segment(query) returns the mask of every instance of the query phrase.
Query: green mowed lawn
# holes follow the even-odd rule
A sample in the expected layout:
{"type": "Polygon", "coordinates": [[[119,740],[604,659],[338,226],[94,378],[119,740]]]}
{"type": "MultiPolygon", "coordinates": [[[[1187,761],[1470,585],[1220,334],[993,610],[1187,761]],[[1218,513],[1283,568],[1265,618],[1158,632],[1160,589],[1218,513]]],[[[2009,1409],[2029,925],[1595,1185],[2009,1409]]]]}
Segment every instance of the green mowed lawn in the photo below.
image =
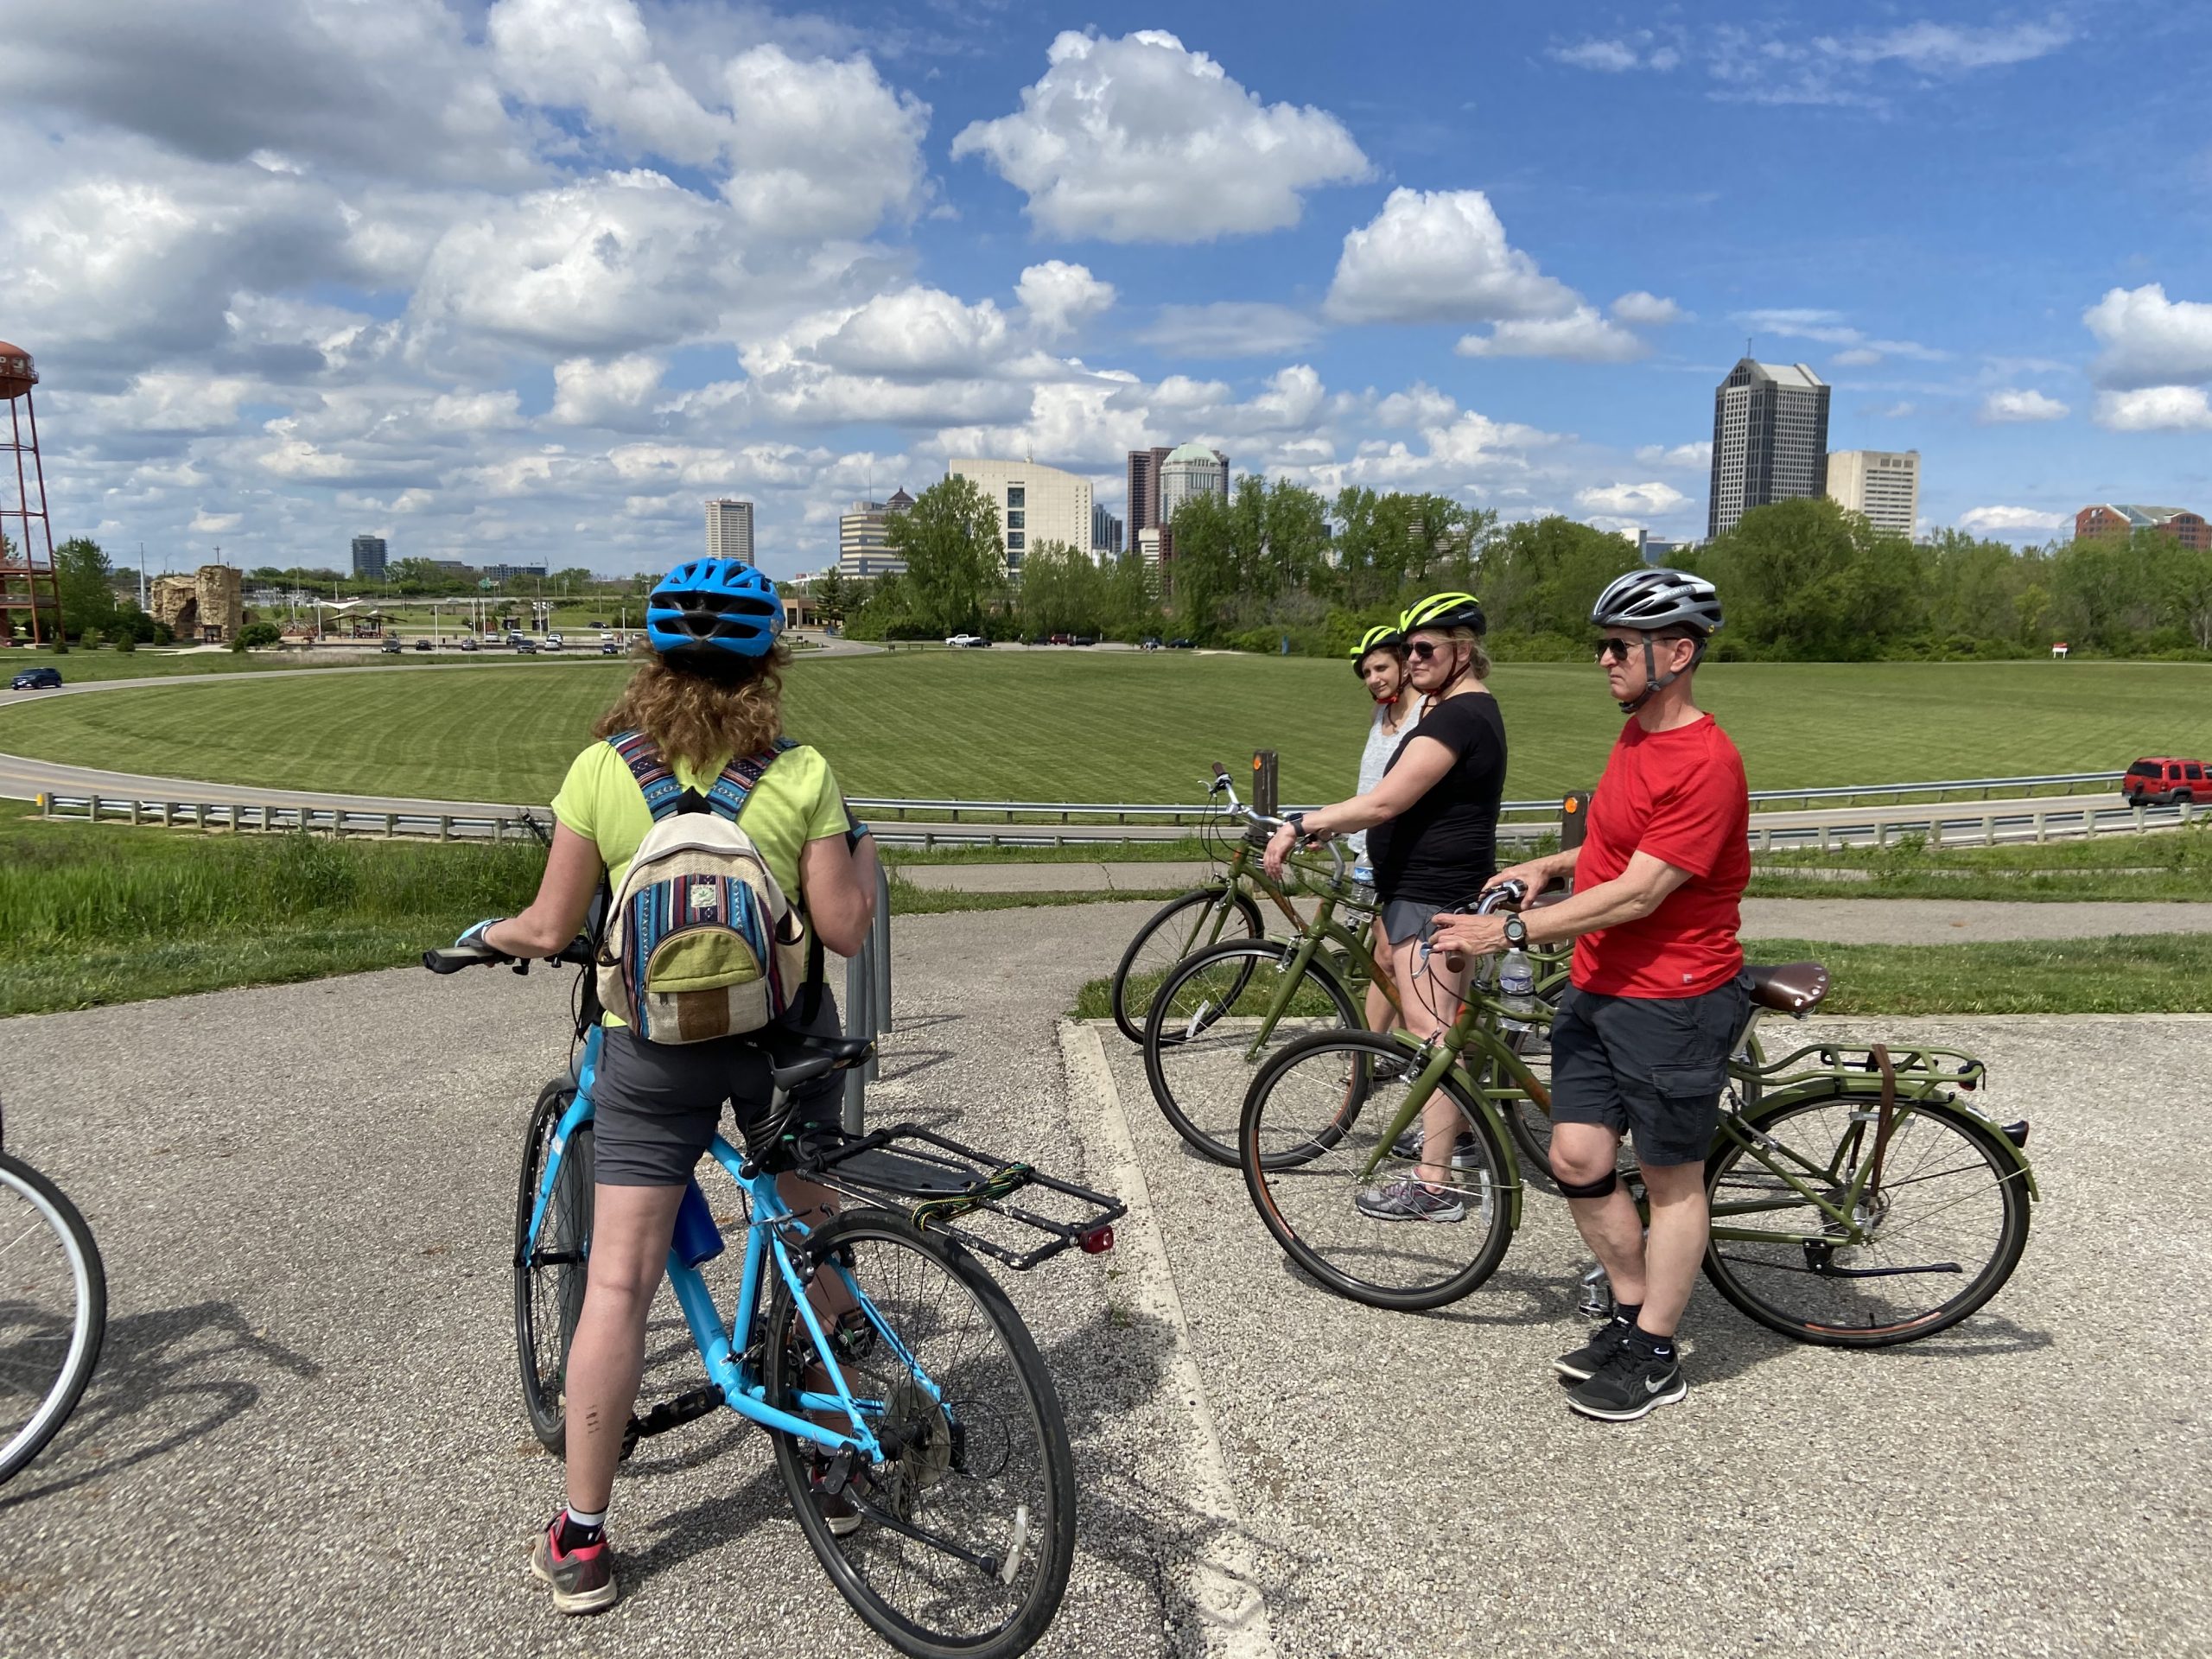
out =
{"type": "MultiPolygon", "coordinates": [[[[1366,710],[1344,664],[1241,656],[1065,652],[929,653],[827,658],[798,664],[787,679],[787,728],[829,753],[848,793],[858,796],[1090,801],[1194,802],[1217,759],[1242,773],[1254,748],[1279,749],[1286,801],[1333,800],[1351,790],[1366,710]]],[[[570,664],[175,684],[0,710],[0,750],[131,772],[363,793],[525,802],[547,799],[626,671],[613,664],[570,664]]],[[[1700,676],[1700,693],[1742,748],[1754,789],[2116,769],[2142,753],[2212,753],[2212,666],[2176,664],[2022,663],[1998,664],[1714,664],[1700,676]]],[[[1537,799],[1593,782],[1622,721],[1592,664],[1507,664],[1493,677],[1510,734],[1510,798],[1537,799]]]]}

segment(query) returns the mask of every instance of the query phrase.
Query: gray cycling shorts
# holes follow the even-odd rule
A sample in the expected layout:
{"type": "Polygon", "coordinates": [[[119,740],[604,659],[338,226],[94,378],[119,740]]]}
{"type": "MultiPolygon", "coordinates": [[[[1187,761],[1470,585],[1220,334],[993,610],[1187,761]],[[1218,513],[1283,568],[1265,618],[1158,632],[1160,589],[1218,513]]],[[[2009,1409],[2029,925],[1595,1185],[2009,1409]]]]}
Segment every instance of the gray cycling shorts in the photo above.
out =
{"type": "MultiPolygon", "coordinates": [[[[748,1037],[723,1038],[694,1044],[666,1045],[639,1039],[626,1026],[605,1027],[594,1085],[595,1181],[613,1185],[679,1186],[687,1180],[721,1125],[724,1105],[734,1107],[741,1129],[771,1103],[770,1063],[760,1043],[748,1037]]],[[[844,1078],[834,1071],[795,1090],[795,1122],[833,1128],[840,1120],[844,1078]]],[[[818,1017],[805,1028],[813,1034],[835,1036],[842,1032],[833,995],[824,988],[818,1017]]]]}
{"type": "Polygon", "coordinates": [[[1389,899],[1382,906],[1381,915],[1386,936],[1393,945],[1402,944],[1416,938],[1435,916],[1446,911],[1447,906],[1402,899],[1389,899]]]}
{"type": "Polygon", "coordinates": [[[1569,987],[1561,995],[1550,1033],[1554,1122],[1597,1123],[1632,1140],[1640,1164],[1662,1166],[1700,1162],[1708,1155],[1716,1130],[1727,1061],[1751,1012],[1748,979],[1742,976],[1703,995],[1670,1000],[1598,995],[1569,987]]]}

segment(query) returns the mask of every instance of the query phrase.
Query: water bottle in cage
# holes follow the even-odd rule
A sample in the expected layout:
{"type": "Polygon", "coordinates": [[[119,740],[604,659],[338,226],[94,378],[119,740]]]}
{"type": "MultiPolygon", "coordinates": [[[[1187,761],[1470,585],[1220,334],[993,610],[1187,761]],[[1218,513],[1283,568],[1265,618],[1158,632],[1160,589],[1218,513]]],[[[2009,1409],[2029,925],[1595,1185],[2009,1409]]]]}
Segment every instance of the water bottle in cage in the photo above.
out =
{"type": "Polygon", "coordinates": [[[1503,1027],[1510,1031],[1525,1031],[1540,1013],[1535,993],[1535,973],[1532,961],[1525,951],[1516,947],[1506,950],[1500,963],[1498,979],[1499,999],[1504,1014],[1503,1027]]]}

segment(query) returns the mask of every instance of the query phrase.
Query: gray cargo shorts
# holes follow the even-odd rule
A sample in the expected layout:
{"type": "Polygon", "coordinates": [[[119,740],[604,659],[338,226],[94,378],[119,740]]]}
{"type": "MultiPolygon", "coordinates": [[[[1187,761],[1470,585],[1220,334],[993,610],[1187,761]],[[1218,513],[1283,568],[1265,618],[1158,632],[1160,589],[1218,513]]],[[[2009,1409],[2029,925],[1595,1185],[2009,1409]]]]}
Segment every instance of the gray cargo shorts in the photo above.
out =
{"type": "Polygon", "coordinates": [[[1708,1155],[1717,1128],[1726,1064],[1750,1014],[1749,981],[1742,976],[1700,996],[1659,999],[1604,995],[1570,987],[1562,993],[1550,1035],[1554,1122],[1598,1122],[1633,1141],[1638,1160],[1646,1166],[1700,1163],[1708,1155]]]}

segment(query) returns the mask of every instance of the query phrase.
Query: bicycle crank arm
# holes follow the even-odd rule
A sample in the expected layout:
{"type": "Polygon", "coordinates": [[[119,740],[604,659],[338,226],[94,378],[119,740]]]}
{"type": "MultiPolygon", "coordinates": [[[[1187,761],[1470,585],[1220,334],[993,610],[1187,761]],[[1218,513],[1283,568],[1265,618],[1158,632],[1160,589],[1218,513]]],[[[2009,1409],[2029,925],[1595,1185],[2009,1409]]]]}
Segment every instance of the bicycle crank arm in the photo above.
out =
{"type": "Polygon", "coordinates": [[[620,1458],[626,1461],[640,1440],[666,1433],[722,1408],[728,1402],[721,1389],[708,1383],[656,1405],[642,1418],[632,1414],[626,1425],[620,1458]]]}

